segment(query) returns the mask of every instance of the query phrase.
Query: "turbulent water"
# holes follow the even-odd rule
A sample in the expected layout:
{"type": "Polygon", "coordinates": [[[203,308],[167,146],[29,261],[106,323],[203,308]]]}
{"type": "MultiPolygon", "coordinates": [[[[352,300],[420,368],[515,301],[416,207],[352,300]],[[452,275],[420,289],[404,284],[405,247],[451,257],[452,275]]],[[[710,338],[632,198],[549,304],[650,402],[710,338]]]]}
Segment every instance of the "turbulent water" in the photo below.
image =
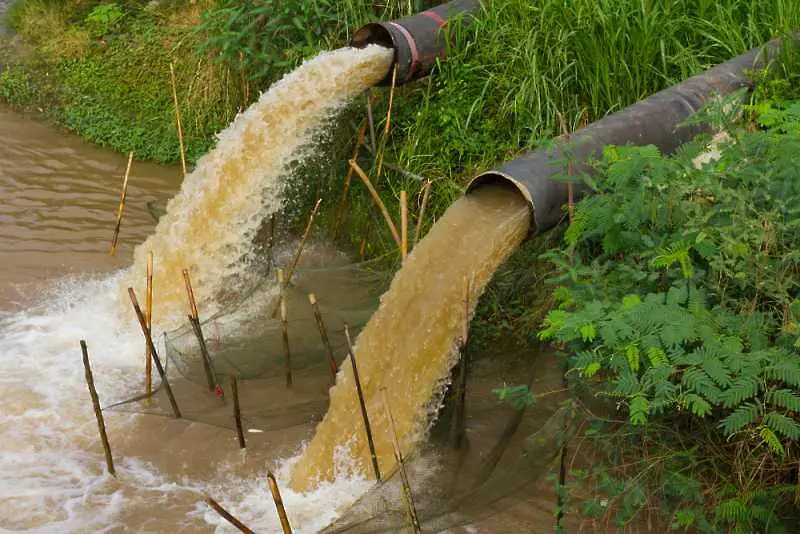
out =
{"type": "MultiPolygon", "coordinates": [[[[134,286],[143,299],[145,258],[151,250],[155,257],[155,328],[163,329],[183,322],[188,311],[180,271],[190,269],[203,314],[213,313],[217,297],[248,268],[252,238],[260,221],[280,207],[286,175],[337,109],[387,73],[392,52],[379,48],[337,50],[308,61],[269,90],[221,135],[216,149],[199,161],[196,170],[187,176],[152,234],[145,203],[165,198],[174,188],[153,177],[166,170],[135,164],[117,259],[107,255],[119,186],[117,175],[124,163],[118,156],[76,157],[69,146],[51,147],[35,126],[29,139],[13,141],[25,127],[0,108],[0,190],[9,200],[0,206],[0,246],[5,268],[0,275],[0,391],[0,532],[229,532],[233,530],[202,503],[203,493],[211,494],[258,532],[280,531],[264,476],[267,464],[276,470],[295,533],[318,532],[372,486],[370,464],[349,363],[344,364],[330,393],[331,407],[300,455],[302,441],[311,435],[311,427],[248,434],[248,450],[240,453],[230,430],[191,422],[105,410],[119,477],[107,476],[83,376],[78,340],[87,339],[101,401],[106,406],[140,392],[144,353],[141,334],[130,310],[125,287],[134,286]],[[131,268],[118,270],[131,254],[130,243],[138,241],[131,268]]],[[[394,469],[382,390],[392,411],[404,454],[410,453],[423,439],[456,355],[455,345],[489,277],[527,232],[530,209],[515,191],[495,188],[481,190],[456,202],[411,253],[356,343],[356,353],[382,471],[387,475],[394,469]]],[[[290,394],[301,397],[300,385],[290,394]]]]}
{"type": "Polygon", "coordinates": [[[183,323],[188,310],[181,272],[184,268],[190,270],[196,295],[205,314],[213,313],[217,297],[248,269],[253,237],[262,220],[279,209],[290,164],[304,157],[303,152],[335,112],[357,95],[384,77],[394,53],[377,45],[362,50],[349,48],[324,53],[305,63],[273,86],[220,135],[215,149],[199,160],[196,169],[186,177],[180,192],[167,204],[167,213],[161,218],[154,234],[135,250],[134,264],[123,280],[121,291],[131,285],[143,296],[147,253],[152,251],[155,259],[154,281],[157,303],[154,313],[154,329],[172,327],[183,323]]]}
{"type": "MultiPolygon", "coordinates": [[[[360,335],[354,348],[381,471],[389,475],[395,468],[384,395],[394,417],[402,452],[407,456],[425,435],[432,411],[438,407],[438,395],[457,356],[455,341],[464,333],[467,317],[492,274],[524,237],[529,225],[529,208],[518,192],[504,188],[492,188],[478,191],[454,203],[414,250],[394,279],[379,308],[360,335]]],[[[334,460],[344,448],[367,477],[371,475],[371,462],[350,365],[345,363],[331,392],[331,406],[292,474],[292,484],[297,489],[310,490],[320,481],[329,481],[335,479],[334,460]]]]}

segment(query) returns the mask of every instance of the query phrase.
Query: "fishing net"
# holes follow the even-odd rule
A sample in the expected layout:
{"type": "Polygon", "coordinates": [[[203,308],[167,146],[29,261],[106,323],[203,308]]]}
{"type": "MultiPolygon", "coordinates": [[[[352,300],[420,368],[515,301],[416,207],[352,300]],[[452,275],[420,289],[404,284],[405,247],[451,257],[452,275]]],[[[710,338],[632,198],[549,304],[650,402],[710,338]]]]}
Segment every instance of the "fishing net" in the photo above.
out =
{"type": "MultiPolygon", "coordinates": [[[[284,292],[288,310],[287,331],[289,354],[288,362],[284,349],[282,326],[277,310],[279,293],[274,267],[253,277],[254,282],[243,290],[239,283],[235,294],[216,314],[200,320],[200,330],[210,358],[214,381],[219,387],[210,390],[199,339],[187,320],[186,325],[158,336],[155,341],[169,381],[184,419],[232,429],[235,425],[230,406],[230,379],[235,376],[239,381],[240,408],[245,425],[257,429],[273,429],[306,424],[320,418],[327,408],[327,391],[333,381],[330,360],[309,301],[309,293],[315,295],[333,357],[339,366],[347,354],[343,326],[348,324],[353,340],[377,307],[379,298],[389,284],[389,275],[374,262],[351,263],[346,256],[323,245],[309,245],[284,292]],[[286,388],[287,374],[291,371],[292,388],[286,388]]],[[[164,388],[160,384],[151,396],[141,394],[108,407],[113,410],[171,416],[170,404],[164,388]]],[[[288,269],[293,250],[288,246],[284,252],[276,255],[274,263],[288,269]]]]}
{"type": "MultiPolygon", "coordinates": [[[[300,440],[306,438],[328,409],[328,390],[333,382],[327,354],[308,299],[309,293],[315,293],[336,363],[340,366],[347,353],[343,327],[347,323],[354,339],[369,319],[391,279],[378,263],[353,263],[346,257],[321,246],[311,246],[286,289],[292,387],[287,387],[287,368],[280,321],[276,311],[278,291],[273,268],[269,276],[259,272],[258,280],[216,314],[201,321],[203,336],[222,395],[209,390],[198,338],[189,325],[159,335],[158,348],[183,418],[228,430],[235,436],[229,377],[238,376],[241,414],[245,432],[264,432],[267,440],[294,428],[300,440]]],[[[499,402],[492,389],[503,383],[529,383],[534,392],[561,389],[561,375],[555,358],[543,352],[515,354],[500,350],[495,354],[473,355],[467,376],[463,416],[466,440],[456,444],[452,439],[455,422],[454,397],[449,393],[428,441],[407,462],[419,519],[429,532],[476,522],[506,510],[520,494],[533,487],[543,497],[533,505],[539,509],[539,519],[551,520],[556,497],[545,477],[553,471],[562,442],[574,433],[576,409],[560,405],[567,395],[553,395],[521,411],[499,402]]],[[[395,532],[406,528],[407,518],[399,477],[394,474],[368,492],[324,532],[395,532]]],[[[159,386],[151,397],[140,395],[108,408],[171,417],[170,404],[163,387],[159,386]]],[[[292,253],[286,252],[275,257],[277,265],[289,265],[292,253]]]]}

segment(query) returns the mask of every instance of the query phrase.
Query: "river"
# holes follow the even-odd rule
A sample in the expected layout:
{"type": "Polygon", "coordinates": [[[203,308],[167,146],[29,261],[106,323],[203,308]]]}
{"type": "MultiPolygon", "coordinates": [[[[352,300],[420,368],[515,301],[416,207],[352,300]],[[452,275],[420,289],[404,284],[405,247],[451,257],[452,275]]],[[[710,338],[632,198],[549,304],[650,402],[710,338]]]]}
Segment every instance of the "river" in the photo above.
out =
{"type": "MultiPolygon", "coordinates": [[[[134,162],[117,253],[108,255],[126,157],[96,147],[34,119],[0,108],[0,222],[4,231],[0,235],[0,370],[4,401],[0,416],[0,499],[6,504],[0,514],[0,528],[38,532],[212,532],[221,521],[202,504],[202,493],[228,497],[247,516],[274,513],[262,475],[265,463],[291,456],[313,430],[313,420],[275,431],[249,434],[246,455],[235,449],[235,436],[228,428],[133,413],[107,411],[107,424],[120,475],[117,480],[104,475],[102,457],[82,370],[77,339],[87,338],[103,405],[126,398],[136,391],[143,353],[141,337],[132,324],[121,328],[108,318],[112,307],[96,303],[97,292],[113,293],[119,271],[131,263],[133,248],[151,234],[156,224],[147,203],[163,203],[176,193],[182,181],[178,167],[134,162]]],[[[513,382],[530,367],[521,360],[478,367],[471,379],[469,429],[476,443],[490,443],[472,452],[479,456],[502,429],[509,411],[492,400],[490,389],[505,380],[513,382]]],[[[543,526],[540,532],[551,532],[553,496],[548,483],[529,484],[523,495],[505,495],[506,506],[475,515],[471,532],[512,532],[533,520],[543,526]]],[[[302,518],[350,501],[363,492],[370,482],[355,479],[318,491],[313,500],[290,493],[285,498],[298,523],[312,531],[325,523],[302,518]]],[[[325,380],[300,389],[319,401],[325,380]]],[[[549,370],[536,380],[545,388],[558,376],[549,370]]]]}

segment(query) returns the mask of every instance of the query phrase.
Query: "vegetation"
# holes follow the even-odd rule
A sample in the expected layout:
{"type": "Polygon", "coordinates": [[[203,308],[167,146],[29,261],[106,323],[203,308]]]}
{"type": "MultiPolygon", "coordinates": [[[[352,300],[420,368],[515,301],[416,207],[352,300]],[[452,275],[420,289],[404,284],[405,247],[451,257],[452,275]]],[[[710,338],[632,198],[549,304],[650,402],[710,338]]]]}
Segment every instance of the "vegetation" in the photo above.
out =
{"type": "MultiPolygon", "coordinates": [[[[573,382],[625,408],[626,421],[594,415],[584,436],[600,453],[593,467],[573,473],[597,491],[581,500],[583,513],[620,526],[657,510],[674,529],[691,528],[706,532],[795,532],[800,398],[800,298],[797,285],[798,188],[794,179],[800,131],[800,105],[790,89],[797,86],[798,70],[787,68],[777,80],[763,80],[741,123],[719,106],[700,116],[730,134],[720,159],[697,169],[691,162],[709,141],[702,137],[669,158],[650,148],[608,148],[591,182],[596,194],[578,207],[572,224],[524,244],[497,276],[481,302],[470,340],[472,351],[510,331],[523,345],[543,338],[559,345],[573,382]]],[[[388,166],[377,185],[386,203],[395,206],[401,189],[419,200],[423,177],[434,182],[426,220],[411,222],[428,227],[462,191],[465,183],[479,171],[543,143],[559,131],[558,114],[564,114],[571,130],[772,38],[800,27],[800,3],[788,0],[487,0],[471,25],[450,27],[452,48],[431,77],[397,89],[386,150],[388,166]]],[[[7,56],[0,80],[0,99],[18,107],[36,111],[93,141],[146,158],[172,162],[179,157],[168,67],[174,63],[190,162],[213,146],[214,136],[264,89],[303,59],[346,42],[353,30],[369,20],[392,18],[425,8],[430,2],[389,0],[382,7],[366,0],[230,0],[162,1],[16,0],[8,19],[20,37],[22,53],[7,56]]],[[[364,98],[349,108],[326,147],[327,157],[305,163],[295,198],[287,213],[302,221],[319,194],[326,198],[322,219],[331,227],[358,123],[364,119],[364,98]]],[[[397,258],[395,247],[368,194],[355,184],[341,240],[356,250],[365,238],[367,255],[397,258]]],[[[387,90],[372,90],[377,131],[387,113],[387,90]]],[[[520,407],[532,399],[526,390],[514,385],[500,392],[520,407]]],[[[375,155],[362,150],[362,161],[374,177],[375,155]]]]}

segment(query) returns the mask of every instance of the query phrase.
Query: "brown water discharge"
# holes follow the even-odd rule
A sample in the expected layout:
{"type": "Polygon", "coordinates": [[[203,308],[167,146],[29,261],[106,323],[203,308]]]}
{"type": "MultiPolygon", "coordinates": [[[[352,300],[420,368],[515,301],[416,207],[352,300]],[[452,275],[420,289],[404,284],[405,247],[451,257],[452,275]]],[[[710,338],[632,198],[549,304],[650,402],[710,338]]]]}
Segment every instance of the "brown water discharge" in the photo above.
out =
{"type": "MultiPolygon", "coordinates": [[[[516,191],[503,187],[482,189],[456,201],[414,250],[394,279],[380,306],[358,338],[355,351],[381,471],[386,476],[396,468],[382,392],[384,388],[395,422],[403,455],[409,455],[425,436],[433,413],[437,408],[450,370],[457,356],[455,341],[464,331],[467,293],[470,315],[474,310],[474,304],[495,270],[521,241],[528,230],[530,214],[528,205],[516,191]]],[[[362,473],[372,475],[369,451],[362,422],[350,364],[345,362],[330,393],[332,404],[292,474],[292,484],[295,490],[311,490],[318,482],[334,480],[334,459],[342,449],[346,450],[362,473]]]]}
{"type": "Polygon", "coordinates": [[[121,284],[121,291],[131,285],[143,296],[147,252],[152,251],[155,258],[154,283],[157,294],[157,311],[154,315],[154,328],[168,328],[184,323],[187,307],[181,273],[183,269],[190,269],[196,295],[205,313],[213,313],[216,297],[244,272],[252,255],[252,239],[261,221],[280,208],[286,176],[292,163],[303,159],[305,151],[332,115],[352,98],[383,78],[389,69],[393,55],[391,50],[376,46],[363,49],[346,48],[323,53],[308,61],[275,84],[220,134],[216,148],[199,160],[196,169],[186,177],[181,190],[170,202],[154,233],[135,251],[134,264],[121,284]]]}

